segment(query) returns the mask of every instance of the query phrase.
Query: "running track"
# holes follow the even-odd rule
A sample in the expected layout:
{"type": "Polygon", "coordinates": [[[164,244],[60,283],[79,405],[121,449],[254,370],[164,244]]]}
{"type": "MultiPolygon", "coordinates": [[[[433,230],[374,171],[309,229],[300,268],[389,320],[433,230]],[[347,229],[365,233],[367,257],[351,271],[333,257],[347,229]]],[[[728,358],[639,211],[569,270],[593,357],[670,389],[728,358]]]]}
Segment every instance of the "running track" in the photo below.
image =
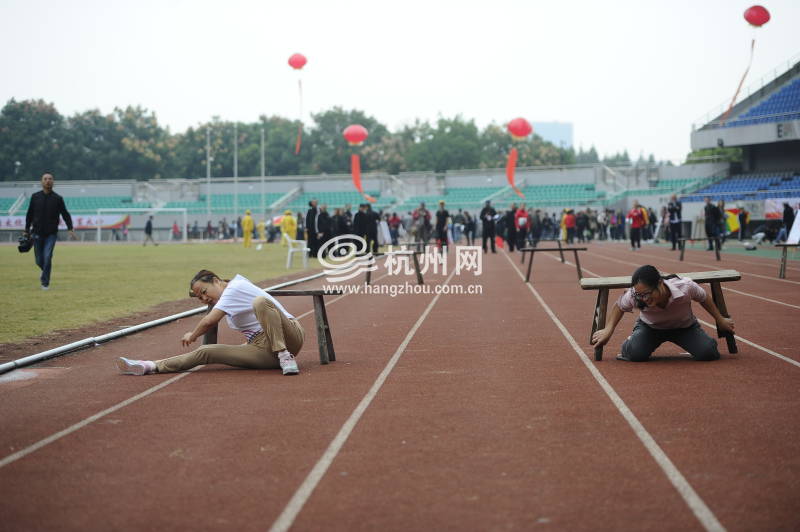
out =
{"type": "MultiPolygon", "coordinates": [[[[643,365],[613,360],[634,319],[626,315],[598,364],[586,342],[596,293],[579,290],[573,266],[548,253],[535,259],[533,286],[523,284],[518,254],[484,255],[483,275],[427,276],[428,284],[483,284],[483,295],[351,295],[327,301],[338,361],[325,367],[318,364],[310,301],[290,297],[284,302],[310,332],[300,358],[302,375],[286,379],[277,372],[205,367],[189,373],[140,377],[118,376],[113,361],[119,355],[154,358],[180,352],[179,339],[200,317],[187,319],[0,377],[0,530],[526,530],[540,528],[567,530],[795,530],[800,528],[800,464],[800,348],[795,331],[800,320],[800,272],[792,261],[786,280],[777,279],[777,261],[724,254],[721,263],[704,251],[687,249],[685,262],[666,249],[646,247],[634,254],[623,245],[595,244],[580,257],[586,275],[625,275],[637,264],[651,263],[668,272],[734,268],[744,273],[741,282],[726,284],[726,301],[736,323],[740,354],[728,355],[721,341],[722,360],[711,363],[693,363],[674,346],[661,346],[656,359],[643,365]]],[[[220,330],[220,342],[240,342],[231,331],[220,330]]],[[[397,278],[384,275],[375,284],[395,283],[397,278]]],[[[705,323],[709,318],[698,305],[696,313],[705,323]]]]}

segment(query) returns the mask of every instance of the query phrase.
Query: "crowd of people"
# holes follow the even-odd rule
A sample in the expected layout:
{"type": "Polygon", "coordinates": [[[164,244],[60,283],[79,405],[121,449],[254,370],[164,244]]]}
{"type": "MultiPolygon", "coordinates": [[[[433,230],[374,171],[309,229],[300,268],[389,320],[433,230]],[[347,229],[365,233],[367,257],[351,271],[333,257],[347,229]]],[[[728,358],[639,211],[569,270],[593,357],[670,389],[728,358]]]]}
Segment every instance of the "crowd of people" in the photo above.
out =
{"type": "MultiPolygon", "coordinates": [[[[210,221],[202,231],[196,221],[189,231],[189,238],[248,240],[246,234],[268,244],[280,239],[285,246],[289,240],[306,240],[312,257],[330,240],[342,235],[356,234],[366,240],[370,251],[377,251],[379,244],[399,245],[403,242],[418,242],[443,246],[450,244],[474,245],[478,237],[485,252],[495,252],[499,242],[510,251],[528,246],[536,246],[540,240],[560,240],[568,244],[602,241],[630,241],[632,251],[639,249],[642,241],[656,240],[662,229],[673,250],[678,249],[683,223],[681,203],[674,194],[659,214],[651,207],[644,207],[634,200],[632,208],[626,212],[620,209],[565,208],[559,212],[526,207],[524,203],[513,203],[506,209],[496,209],[488,200],[478,214],[460,208],[449,211],[444,200],[439,200],[437,210],[430,209],[423,201],[416,209],[404,212],[373,209],[370,203],[359,204],[355,211],[350,204],[329,210],[327,205],[312,199],[305,213],[286,210],[278,223],[262,220],[254,225],[249,213],[229,223],[225,217],[214,227],[210,221]],[[385,222],[388,236],[385,242],[378,237],[381,222],[385,222]]],[[[717,241],[722,245],[730,234],[724,200],[714,203],[707,197],[704,212],[704,227],[709,250],[713,250],[717,241]]],[[[759,240],[779,241],[791,225],[785,219],[783,225],[779,222],[757,227],[751,236],[759,240]]],[[[738,237],[741,241],[747,234],[750,213],[740,208],[738,237]]],[[[793,216],[791,211],[784,218],[793,216]]]]}

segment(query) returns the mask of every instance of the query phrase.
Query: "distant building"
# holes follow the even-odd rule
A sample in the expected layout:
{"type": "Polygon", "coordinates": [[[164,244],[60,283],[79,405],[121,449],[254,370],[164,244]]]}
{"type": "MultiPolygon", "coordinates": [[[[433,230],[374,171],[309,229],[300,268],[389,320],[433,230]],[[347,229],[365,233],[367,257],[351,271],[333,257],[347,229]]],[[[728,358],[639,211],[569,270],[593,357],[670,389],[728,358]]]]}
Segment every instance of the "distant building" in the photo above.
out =
{"type": "Polygon", "coordinates": [[[564,148],[571,148],[573,145],[573,124],[565,122],[532,122],[534,132],[545,140],[550,142],[556,146],[564,148]]]}

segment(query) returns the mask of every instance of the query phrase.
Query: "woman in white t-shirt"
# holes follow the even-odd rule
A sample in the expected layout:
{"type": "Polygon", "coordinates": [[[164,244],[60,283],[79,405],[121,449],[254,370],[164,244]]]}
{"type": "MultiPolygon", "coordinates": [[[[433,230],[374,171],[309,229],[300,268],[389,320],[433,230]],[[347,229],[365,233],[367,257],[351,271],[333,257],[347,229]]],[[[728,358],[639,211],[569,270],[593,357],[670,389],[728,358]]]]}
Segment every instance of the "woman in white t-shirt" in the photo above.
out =
{"type": "Polygon", "coordinates": [[[213,307],[193,330],[183,335],[181,342],[184,347],[190,345],[225,317],[230,328],[242,332],[248,341],[241,345],[210,344],[202,346],[188,353],[156,361],[130,359],[122,357],[118,360],[118,367],[123,374],[139,375],[183,371],[203,364],[221,364],[254,369],[282,369],[284,375],[294,375],[300,373],[294,355],[300,352],[304,339],[304,332],[300,322],[275,299],[240,274],[229,280],[223,280],[209,270],[200,270],[190,282],[190,295],[213,307]]]}

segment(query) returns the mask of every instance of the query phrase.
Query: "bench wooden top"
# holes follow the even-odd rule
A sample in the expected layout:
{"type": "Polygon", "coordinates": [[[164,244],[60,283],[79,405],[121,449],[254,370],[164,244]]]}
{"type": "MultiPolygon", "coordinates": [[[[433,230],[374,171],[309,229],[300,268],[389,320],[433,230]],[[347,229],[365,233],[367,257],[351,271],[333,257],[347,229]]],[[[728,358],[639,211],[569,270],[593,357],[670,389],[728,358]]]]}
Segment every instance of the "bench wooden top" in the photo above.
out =
{"type": "Polygon", "coordinates": [[[333,295],[342,295],[344,291],[340,290],[271,290],[266,292],[272,296],[310,296],[333,295]]]}
{"type": "Polygon", "coordinates": [[[800,244],[794,243],[796,244],[788,243],[781,243],[779,244],[773,244],[777,247],[796,247],[800,246],[800,244]]]}
{"type": "Polygon", "coordinates": [[[524,252],[547,251],[584,251],[589,248],[583,247],[571,247],[549,248],[540,248],[522,248],[517,251],[524,252]]]}
{"type": "MultiPolygon", "coordinates": [[[[679,277],[689,278],[697,283],[720,282],[740,280],[741,274],[735,270],[716,270],[713,271],[678,273],[679,277]]],[[[582,278],[580,284],[582,289],[587,290],[607,288],[627,288],[631,286],[631,276],[623,276],[619,277],[582,278]]]]}

